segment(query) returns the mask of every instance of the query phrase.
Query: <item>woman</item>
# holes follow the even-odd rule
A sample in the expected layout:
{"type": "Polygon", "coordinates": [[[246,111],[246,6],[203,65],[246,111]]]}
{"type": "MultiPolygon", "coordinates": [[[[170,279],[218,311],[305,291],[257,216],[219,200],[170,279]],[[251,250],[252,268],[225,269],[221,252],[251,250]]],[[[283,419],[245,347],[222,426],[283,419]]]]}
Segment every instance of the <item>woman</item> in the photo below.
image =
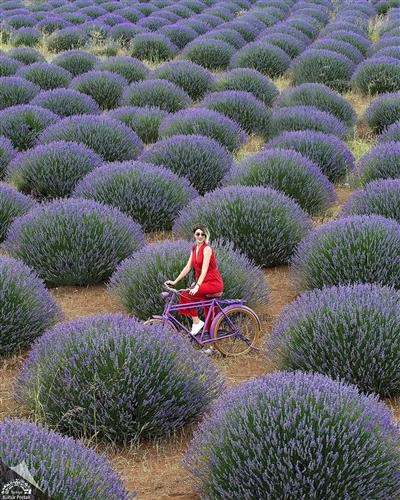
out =
{"type": "MultiPolygon", "coordinates": [[[[166,284],[175,285],[190,272],[193,266],[195,270],[196,283],[190,287],[189,291],[182,291],[180,298],[180,304],[187,304],[211,299],[208,295],[220,294],[223,290],[223,280],[218,270],[214,251],[209,245],[210,234],[206,225],[202,224],[197,224],[193,229],[195,244],[192,248],[192,252],[186,265],[176,279],[166,281],[166,284]]],[[[198,334],[204,326],[204,322],[200,320],[196,308],[190,309],[181,309],[180,314],[188,315],[193,317],[193,325],[191,331],[194,335],[198,334]]],[[[208,308],[204,306],[204,313],[206,319],[208,308]]],[[[214,310],[214,315],[219,311],[216,306],[214,310]]],[[[205,330],[209,328],[210,325],[206,325],[205,330]]]]}

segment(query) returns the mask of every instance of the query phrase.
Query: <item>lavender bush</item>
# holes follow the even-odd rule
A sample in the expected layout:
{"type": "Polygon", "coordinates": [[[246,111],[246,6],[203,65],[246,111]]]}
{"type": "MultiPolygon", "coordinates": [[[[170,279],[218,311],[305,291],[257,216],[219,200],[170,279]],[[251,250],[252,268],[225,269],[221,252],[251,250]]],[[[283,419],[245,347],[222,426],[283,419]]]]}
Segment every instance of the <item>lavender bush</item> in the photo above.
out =
{"type": "Polygon", "coordinates": [[[335,52],[344,56],[351,60],[355,64],[359,65],[364,58],[362,54],[355,46],[348,42],[343,41],[330,38],[331,37],[325,38],[326,37],[318,39],[314,42],[312,48],[315,49],[325,49],[329,51],[335,52]]]}
{"type": "Polygon", "coordinates": [[[205,34],[202,38],[199,37],[187,45],[182,52],[181,57],[210,70],[217,71],[223,70],[227,68],[231,58],[235,52],[234,47],[228,43],[222,40],[209,38],[205,34]]]}
{"type": "MultiPolygon", "coordinates": [[[[160,296],[163,281],[178,276],[182,268],[186,263],[191,251],[191,245],[188,241],[177,240],[152,243],[135,253],[120,265],[112,276],[109,285],[109,290],[112,295],[117,298],[127,312],[141,319],[147,319],[153,315],[162,313],[165,303],[160,296]]],[[[251,262],[245,255],[234,249],[232,243],[221,241],[211,242],[218,262],[218,267],[224,282],[224,297],[240,297],[244,299],[249,307],[262,310],[268,302],[268,290],[262,270],[251,262]]],[[[193,279],[190,275],[179,283],[178,287],[183,288],[189,286],[193,279]]]]}
{"type": "Polygon", "coordinates": [[[400,293],[390,288],[367,284],[327,288],[306,292],[285,308],[274,328],[268,348],[274,355],[281,369],[320,372],[335,379],[340,378],[356,385],[364,392],[374,392],[384,397],[394,397],[400,395],[400,293]]]}
{"type": "Polygon", "coordinates": [[[387,129],[383,131],[381,135],[377,137],[377,144],[381,144],[391,142],[400,142],[400,120],[398,120],[387,128],[387,129]]]}
{"type": "Polygon", "coordinates": [[[311,215],[322,214],[336,198],[333,187],[327,177],[321,173],[319,167],[310,160],[296,151],[281,149],[269,149],[245,157],[231,172],[225,183],[230,184],[249,186],[268,186],[280,191],[296,200],[302,208],[311,215]]]}
{"type": "Polygon", "coordinates": [[[62,436],[42,426],[16,419],[11,420],[7,418],[0,423],[0,458],[9,468],[24,462],[38,486],[46,495],[63,500],[72,498],[88,500],[98,497],[113,500],[128,500],[132,498],[124,489],[122,481],[113,470],[110,463],[105,455],[98,455],[91,449],[84,446],[70,437],[62,436]],[[47,467],[42,467],[45,459],[47,467]]]}
{"type": "Polygon", "coordinates": [[[38,146],[16,156],[8,167],[8,178],[21,192],[28,193],[41,200],[69,196],[77,183],[90,171],[99,167],[102,163],[102,157],[83,145],[71,142],[58,141],[38,146]]]}
{"type": "Polygon", "coordinates": [[[285,132],[275,137],[268,143],[267,147],[275,148],[292,149],[311,159],[332,182],[337,182],[343,179],[349,171],[354,170],[354,158],[350,150],[346,144],[337,137],[331,134],[308,130],[303,131],[285,132]]]}
{"type": "Polygon", "coordinates": [[[88,285],[106,280],[112,273],[120,262],[144,244],[142,229],[128,217],[117,209],[87,200],[66,199],[54,201],[31,210],[29,213],[16,219],[10,227],[4,247],[13,256],[19,258],[29,265],[51,286],[74,285],[88,285]]]}
{"type": "MultiPolygon", "coordinates": [[[[357,165],[357,169],[355,176],[358,182],[362,185],[364,185],[374,180],[381,179],[396,178],[400,178],[400,142],[384,142],[373,147],[364,155],[360,159],[357,165]]],[[[389,134],[393,129],[392,125],[388,130],[389,134]]],[[[399,128],[399,141],[400,139],[400,125],[399,128]]]]}
{"type": "Polygon", "coordinates": [[[13,47],[24,46],[33,47],[38,45],[41,40],[42,36],[41,32],[38,29],[30,27],[24,27],[14,31],[11,35],[9,42],[13,47]]]}
{"type": "Polygon", "coordinates": [[[192,101],[186,92],[176,85],[166,80],[156,79],[139,82],[135,82],[129,85],[125,90],[123,94],[121,103],[124,105],[141,106],[151,106],[158,107],[163,110],[169,112],[176,112],[190,105],[192,101]]]}
{"type": "Polygon", "coordinates": [[[192,238],[192,228],[196,221],[201,220],[208,225],[214,238],[222,238],[233,242],[235,248],[244,253],[257,264],[263,266],[273,266],[288,262],[300,241],[311,228],[311,223],[306,214],[295,201],[285,195],[270,188],[263,187],[229,186],[214,191],[192,201],[179,216],[174,225],[174,230],[180,236],[188,239],[192,238]]]}
{"type": "Polygon", "coordinates": [[[3,136],[0,136],[0,179],[4,178],[4,174],[8,164],[16,154],[16,152],[13,147],[11,141],[7,138],[3,136]]]}
{"type": "Polygon", "coordinates": [[[27,47],[19,47],[11,49],[7,52],[7,56],[16,60],[26,65],[30,65],[34,63],[41,62],[46,62],[46,60],[41,52],[35,49],[27,47]]]}
{"type": "Polygon", "coordinates": [[[21,151],[32,148],[36,143],[40,134],[44,129],[58,120],[58,116],[49,110],[37,106],[29,105],[19,105],[6,108],[0,112],[0,134],[10,139],[14,147],[21,151]]]}
{"type": "Polygon", "coordinates": [[[17,71],[16,75],[30,81],[38,86],[43,90],[48,90],[60,87],[67,87],[72,77],[72,76],[69,72],[58,66],[51,64],[38,62],[22,68],[17,71]]]}
{"type": "Polygon", "coordinates": [[[23,366],[18,382],[18,396],[40,419],[63,432],[79,437],[83,436],[128,443],[139,439],[166,435],[196,418],[206,410],[209,404],[221,391],[222,383],[217,369],[208,357],[192,348],[189,341],[182,336],[172,335],[160,325],[145,326],[136,319],[121,315],[105,314],[80,318],[60,325],[49,331],[37,342],[23,366]],[[71,386],[71,391],[65,392],[66,385],[71,386]],[[38,383],[42,389],[38,394],[38,383]],[[55,379],[54,373],[60,374],[55,379]]]}
{"type": "Polygon", "coordinates": [[[375,133],[379,134],[388,127],[400,119],[400,92],[396,92],[392,93],[386,93],[374,99],[365,112],[364,116],[366,121],[369,126],[375,133]]]}
{"type": "Polygon", "coordinates": [[[33,207],[36,205],[33,199],[20,193],[10,186],[4,183],[0,183],[0,244],[6,237],[8,229],[15,218],[28,212],[33,207]]]}
{"type": "Polygon", "coordinates": [[[29,103],[40,90],[38,86],[28,81],[23,78],[11,76],[0,77],[0,110],[17,105],[29,103]]]}
{"type": "Polygon", "coordinates": [[[94,69],[95,65],[99,63],[99,58],[93,54],[89,52],[82,50],[69,50],[58,54],[53,60],[52,58],[52,63],[63,68],[69,72],[74,77],[90,71],[94,69]]]}
{"type": "Polygon", "coordinates": [[[305,44],[298,39],[286,33],[269,33],[268,31],[257,41],[265,41],[266,43],[274,45],[282,49],[292,59],[296,57],[305,50],[305,44]]]}
{"type": "Polygon", "coordinates": [[[104,204],[114,206],[131,217],[140,224],[145,231],[167,230],[171,229],[173,221],[179,212],[197,193],[189,184],[187,180],[180,177],[167,169],[142,162],[124,162],[122,163],[112,163],[95,170],[79,182],[74,191],[73,196],[87,199],[91,199],[104,204]]]}
{"type": "Polygon", "coordinates": [[[142,61],[148,61],[153,63],[157,63],[165,61],[174,57],[178,51],[178,48],[165,36],[161,34],[151,33],[144,33],[136,36],[131,45],[131,55],[136,58],[142,61]]]}
{"type": "Polygon", "coordinates": [[[91,97],[73,89],[68,89],[60,88],[57,89],[42,91],[31,100],[31,104],[48,109],[59,116],[64,117],[83,114],[95,114],[100,113],[100,109],[96,101],[91,97]]]}
{"type": "Polygon", "coordinates": [[[22,67],[23,64],[16,60],[10,57],[8,57],[2,54],[0,54],[0,77],[3,77],[14,76],[18,69],[22,67]]]}
{"type": "Polygon", "coordinates": [[[169,137],[182,134],[187,135],[192,135],[197,134],[209,137],[217,141],[229,151],[233,151],[241,146],[245,141],[247,136],[235,122],[222,114],[214,111],[200,108],[192,108],[189,110],[183,110],[175,114],[164,119],[161,123],[159,132],[161,137],[169,137]]]}
{"type": "Polygon", "coordinates": [[[223,178],[231,168],[233,161],[232,156],[216,141],[210,138],[199,135],[176,135],[170,138],[166,138],[161,140],[144,151],[140,157],[141,160],[168,168],[180,176],[187,178],[200,194],[211,191],[220,185],[223,178]]]}
{"type": "Polygon", "coordinates": [[[87,43],[89,38],[86,32],[82,28],[76,27],[67,27],[56,31],[49,36],[46,41],[46,46],[49,51],[55,53],[63,52],[63,51],[75,49],[80,49],[84,47],[87,43]]]}
{"type": "Polygon", "coordinates": [[[61,312],[55,301],[45,287],[43,283],[31,269],[20,261],[8,257],[0,256],[0,291],[2,299],[2,305],[0,313],[0,325],[1,329],[0,344],[0,356],[8,356],[19,354],[21,350],[31,345],[34,340],[41,335],[61,318],[61,312]]]}
{"type": "Polygon", "coordinates": [[[181,51],[184,47],[198,36],[198,33],[194,29],[189,26],[185,26],[182,22],[178,22],[175,24],[163,26],[158,32],[164,35],[181,51]]]}
{"type": "Polygon", "coordinates": [[[92,149],[97,153],[102,156],[105,161],[120,161],[136,159],[143,148],[143,145],[139,138],[132,129],[114,119],[105,116],[87,115],[81,115],[64,118],[54,125],[47,128],[40,136],[39,142],[45,144],[56,141],[78,142],[83,144],[92,149]]]}
{"type": "Polygon", "coordinates": [[[254,69],[271,78],[274,78],[282,75],[288,68],[290,64],[290,57],[283,50],[276,46],[263,42],[254,42],[248,44],[234,54],[230,64],[232,68],[238,68],[238,67],[254,69]]]}
{"type": "Polygon", "coordinates": [[[251,93],[258,99],[263,102],[266,106],[270,106],[279,93],[279,92],[273,82],[256,70],[248,68],[237,68],[221,75],[215,82],[213,86],[213,91],[224,91],[228,90],[237,91],[243,91],[251,93]]]}
{"type": "Polygon", "coordinates": [[[361,190],[355,191],[347,200],[342,209],[343,215],[366,215],[375,214],[396,220],[400,223],[400,179],[380,179],[369,183],[361,190]]]}
{"type": "Polygon", "coordinates": [[[350,216],[322,225],[305,237],[298,247],[297,253],[292,262],[296,279],[302,289],[320,288],[327,286],[355,283],[375,283],[383,285],[391,285],[400,289],[400,224],[390,219],[375,215],[365,215],[363,216],[350,216]]]}
{"type": "Polygon", "coordinates": [[[374,396],[364,395],[355,387],[319,374],[277,372],[244,383],[229,390],[214,405],[212,414],[203,420],[196,432],[185,462],[194,477],[203,498],[322,498],[329,500],[340,498],[395,498],[400,486],[399,432],[392,420],[389,409],[374,396]]]}
{"type": "Polygon", "coordinates": [[[189,61],[172,61],[155,69],[151,76],[152,79],[167,80],[184,90],[192,100],[199,100],[210,90],[213,79],[212,74],[202,67],[189,61]]]}
{"type": "Polygon", "coordinates": [[[307,83],[294,87],[286,89],[280,94],[275,103],[276,107],[308,106],[312,106],[320,110],[334,115],[349,127],[352,127],[355,123],[357,115],[349,101],[333,91],[328,87],[322,84],[314,83],[307,83]]]}
{"type": "Polygon", "coordinates": [[[347,130],[343,122],[336,117],[329,113],[312,106],[292,106],[283,108],[275,108],[272,114],[271,125],[271,135],[278,135],[284,132],[310,130],[332,134],[340,138],[344,136],[347,130]]]}
{"type": "Polygon", "coordinates": [[[127,80],[128,84],[146,79],[149,71],[145,65],[142,62],[135,58],[127,56],[117,56],[113,57],[110,57],[96,64],[95,70],[108,71],[118,74],[127,80]]]}
{"type": "Polygon", "coordinates": [[[365,95],[372,95],[390,92],[395,92],[400,90],[400,61],[391,57],[371,57],[360,64],[354,74],[352,80],[353,89],[365,95]]]}
{"type": "Polygon", "coordinates": [[[232,91],[228,91],[214,92],[209,94],[200,104],[204,108],[219,112],[232,119],[246,132],[250,134],[252,133],[267,137],[269,133],[271,113],[261,101],[248,92],[240,91],[232,91]]]}

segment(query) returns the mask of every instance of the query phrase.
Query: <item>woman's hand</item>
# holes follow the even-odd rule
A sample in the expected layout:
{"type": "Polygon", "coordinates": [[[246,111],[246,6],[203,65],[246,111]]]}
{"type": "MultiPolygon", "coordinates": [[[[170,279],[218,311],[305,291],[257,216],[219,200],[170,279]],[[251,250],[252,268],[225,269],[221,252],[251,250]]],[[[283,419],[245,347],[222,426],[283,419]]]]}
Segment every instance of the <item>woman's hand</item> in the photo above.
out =
{"type": "Polygon", "coordinates": [[[172,286],[176,285],[176,280],[168,280],[164,282],[166,285],[172,285],[172,286]]]}
{"type": "Polygon", "coordinates": [[[194,286],[195,287],[189,290],[189,294],[193,295],[197,293],[199,289],[200,288],[198,284],[197,284],[194,286]]]}

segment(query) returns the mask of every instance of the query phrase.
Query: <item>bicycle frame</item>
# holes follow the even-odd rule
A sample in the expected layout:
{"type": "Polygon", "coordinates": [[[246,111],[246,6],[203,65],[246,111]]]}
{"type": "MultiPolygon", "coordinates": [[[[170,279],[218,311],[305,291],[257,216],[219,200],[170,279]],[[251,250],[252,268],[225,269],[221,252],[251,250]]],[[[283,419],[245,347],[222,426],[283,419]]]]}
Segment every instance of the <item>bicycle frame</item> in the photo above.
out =
{"type": "Polygon", "coordinates": [[[213,319],[209,332],[203,330],[200,335],[193,335],[190,330],[173,315],[172,312],[189,308],[188,304],[174,304],[174,295],[178,293],[175,289],[174,293],[170,293],[170,297],[165,307],[163,314],[159,316],[153,316],[153,318],[161,319],[172,324],[175,329],[181,329],[193,340],[201,346],[215,342],[220,339],[209,338],[212,331],[212,325],[214,322],[216,317],[221,313],[227,318],[227,322],[234,331],[226,336],[226,338],[230,336],[238,336],[234,330],[234,326],[229,319],[224,313],[222,306],[235,305],[242,305],[247,301],[239,299],[217,299],[213,298],[208,300],[200,301],[190,304],[190,308],[194,308],[207,307],[209,308],[207,316],[205,320],[205,324],[210,324],[210,320],[213,319]],[[215,305],[219,309],[218,313],[212,318],[215,305]]]}

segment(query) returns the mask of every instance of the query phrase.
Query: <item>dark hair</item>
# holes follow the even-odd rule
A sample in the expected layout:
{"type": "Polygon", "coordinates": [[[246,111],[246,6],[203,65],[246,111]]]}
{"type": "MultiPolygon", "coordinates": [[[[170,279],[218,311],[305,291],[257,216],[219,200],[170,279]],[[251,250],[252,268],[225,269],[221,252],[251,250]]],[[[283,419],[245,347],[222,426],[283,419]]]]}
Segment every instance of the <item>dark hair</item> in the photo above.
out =
{"type": "Polygon", "coordinates": [[[199,228],[206,236],[206,243],[209,243],[210,237],[210,232],[206,224],[197,224],[193,226],[193,233],[195,233],[199,228]]]}

